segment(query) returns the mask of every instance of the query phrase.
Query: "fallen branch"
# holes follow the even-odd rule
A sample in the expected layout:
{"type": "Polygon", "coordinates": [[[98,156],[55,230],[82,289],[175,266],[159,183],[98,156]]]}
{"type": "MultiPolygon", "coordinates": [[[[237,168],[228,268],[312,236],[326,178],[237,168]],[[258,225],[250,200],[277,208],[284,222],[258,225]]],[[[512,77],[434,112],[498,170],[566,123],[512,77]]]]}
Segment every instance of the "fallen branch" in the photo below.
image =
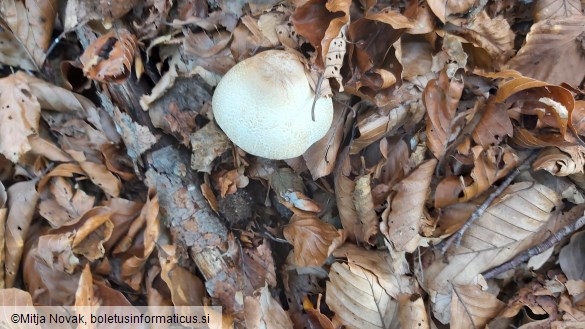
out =
{"type": "Polygon", "coordinates": [[[525,251],[521,254],[511,260],[483,273],[484,278],[487,280],[516,267],[527,260],[531,257],[540,254],[549,249],[566,237],[585,226],[585,216],[582,216],[575,221],[556,232],[539,244],[525,251]]]}

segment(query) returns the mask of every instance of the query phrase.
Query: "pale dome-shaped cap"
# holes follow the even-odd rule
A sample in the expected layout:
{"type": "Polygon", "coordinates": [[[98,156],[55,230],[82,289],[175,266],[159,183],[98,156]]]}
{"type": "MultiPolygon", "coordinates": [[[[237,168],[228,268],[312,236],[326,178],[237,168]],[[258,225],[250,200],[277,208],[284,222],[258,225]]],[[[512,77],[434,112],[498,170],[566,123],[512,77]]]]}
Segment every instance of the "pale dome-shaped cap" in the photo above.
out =
{"type": "Polygon", "coordinates": [[[322,97],[317,100],[314,110],[315,121],[312,120],[311,111],[315,95],[311,88],[303,65],[296,54],[278,50],[269,50],[242,61],[229,70],[219,83],[213,95],[212,104],[215,120],[232,142],[250,154],[271,159],[285,159],[297,157],[302,154],[314,143],[323,137],[331,126],[333,115],[332,99],[322,97]]]}

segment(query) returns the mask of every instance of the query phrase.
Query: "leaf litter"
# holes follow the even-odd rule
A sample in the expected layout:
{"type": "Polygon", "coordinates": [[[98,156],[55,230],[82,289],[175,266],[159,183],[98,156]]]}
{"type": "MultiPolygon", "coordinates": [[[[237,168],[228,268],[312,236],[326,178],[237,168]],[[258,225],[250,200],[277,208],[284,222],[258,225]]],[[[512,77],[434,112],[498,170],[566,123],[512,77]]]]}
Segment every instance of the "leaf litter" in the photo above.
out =
{"type": "Polygon", "coordinates": [[[574,328],[585,324],[584,227],[585,152],[584,51],[585,12],[580,1],[305,0],[267,1],[101,1],[6,0],[0,7],[0,305],[77,305],[222,306],[225,328],[509,328],[574,328]],[[222,76],[237,63],[272,48],[301,57],[314,95],[333,99],[334,115],[329,131],[300,157],[278,161],[252,156],[236,146],[214,121],[211,97],[222,76]]]}

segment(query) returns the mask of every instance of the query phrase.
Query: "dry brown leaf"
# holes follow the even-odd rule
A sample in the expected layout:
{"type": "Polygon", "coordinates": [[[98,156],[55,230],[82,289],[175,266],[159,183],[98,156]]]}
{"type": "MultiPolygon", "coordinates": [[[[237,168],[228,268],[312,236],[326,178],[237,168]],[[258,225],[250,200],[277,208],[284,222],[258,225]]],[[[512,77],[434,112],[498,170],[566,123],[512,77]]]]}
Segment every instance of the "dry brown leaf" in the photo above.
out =
{"type": "Polygon", "coordinates": [[[277,283],[274,261],[271,248],[272,247],[268,240],[264,239],[259,246],[251,248],[243,248],[243,260],[245,275],[250,284],[253,289],[258,289],[267,284],[270,287],[276,287],[277,283]]]}
{"type": "Polygon", "coordinates": [[[335,194],[337,206],[341,223],[348,237],[351,241],[355,241],[359,243],[365,242],[362,236],[362,225],[357,214],[353,200],[353,193],[355,189],[355,182],[348,177],[350,173],[350,160],[348,155],[349,149],[348,147],[340,153],[334,178],[335,194]]]}
{"type": "Polygon", "coordinates": [[[243,188],[247,186],[249,182],[249,178],[244,175],[245,167],[240,167],[235,169],[228,171],[223,170],[216,175],[220,176],[217,178],[220,191],[220,195],[223,199],[228,194],[232,194],[236,192],[238,188],[243,188]]]}
{"type": "Polygon", "coordinates": [[[495,318],[504,307],[504,303],[499,300],[495,296],[488,292],[484,291],[477,285],[454,285],[453,290],[451,306],[451,318],[450,327],[459,329],[468,328],[483,328],[491,319],[495,318]]]}
{"type": "Polygon", "coordinates": [[[342,325],[348,328],[399,328],[399,305],[397,299],[401,293],[413,293],[414,283],[409,279],[395,272],[392,258],[388,252],[374,251],[361,249],[356,246],[348,246],[347,244],[336,251],[336,256],[345,255],[348,259],[347,263],[337,263],[332,264],[327,285],[326,301],[330,309],[335,312],[333,322],[337,327],[342,325]]]}
{"type": "MultiPolygon", "coordinates": [[[[303,309],[307,314],[309,316],[309,320],[305,320],[312,324],[313,321],[318,324],[323,329],[335,329],[335,327],[330,319],[324,314],[320,312],[320,307],[321,295],[318,295],[318,301],[316,307],[313,306],[309,298],[307,296],[303,301],[303,309]]],[[[293,323],[295,320],[293,317],[293,323]]]]}
{"type": "Polygon", "coordinates": [[[465,177],[449,176],[443,179],[438,185],[435,192],[435,207],[442,208],[460,202],[466,202],[480,195],[491,187],[495,182],[504,177],[512,170],[516,167],[519,161],[518,157],[509,146],[504,147],[496,146],[484,150],[480,145],[476,145],[471,150],[473,155],[474,165],[470,177],[465,177]]]}
{"type": "Polygon", "coordinates": [[[134,179],[136,175],[133,171],[131,160],[126,153],[125,150],[116,145],[112,143],[107,143],[102,145],[101,152],[104,157],[104,163],[107,169],[118,176],[125,181],[130,181],[134,179]]]}
{"type": "MultiPolygon", "coordinates": [[[[79,94],[74,93],[68,90],[32,76],[27,75],[21,72],[17,72],[16,75],[26,80],[32,94],[36,96],[43,109],[53,110],[59,112],[69,112],[76,116],[83,117],[97,112],[96,107],[91,100],[79,94]]],[[[94,121],[93,124],[99,127],[99,123],[94,121]]]]}
{"type": "Polygon", "coordinates": [[[430,329],[430,324],[422,296],[416,292],[415,294],[401,294],[398,299],[399,303],[399,317],[401,329],[430,329]]]}
{"type": "Polygon", "coordinates": [[[531,29],[526,38],[526,43],[507,64],[508,67],[519,71],[526,75],[539,80],[558,85],[564,82],[577,87],[585,75],[582,71],[585,66],[585,59],[582,55],[581,35],[585,32],[585,15],[573,15],[568,17],[562,17],[543,20],[532,25],[531,29]]]}
{"type": "Polygon", "coordinates": [[[205,288],[203,283],[200,278],[178,264],[176,245],[166,245],[161,247],[158,255],[161,266],[161,271],[160,276],[169,288],[172,300],[174,306],[199,306],[203,305],[203,299],[205,295],[205,288]]]}
{"type": "Polygon", "coordinates": [[[94,41],[86,48],[85,52],[81,55],[80,60],[83,66],[83,72],[89,78],[101,82],[121,83],[127,79],[131,73],[134,59],[137,54],[137,40],[135,36],[125,29],[115,29],[103,35],[94,41]]]}
{"type": "Polygon", "coordinates": [[[546,19],[557,18],[569,17],[575,15],[582,15],[582,3],[578,0],[542,0],[535,3],[535,12],[534,16],[536,22],[541,21],[546,19]]]}
{"type": "Polygon", "coordinates": [[[303,218],[293,215],[288,224],[283,230],[284,237],[293,245],[294,251],[294,264],[301,267],[312,266],[321,266],[329,256],[331,250],[329,250],[335,239],[339,237],[339,233],[332,225],[325,222],[316,217],[312,217],[303,218]]]}
{"type": "Polygon", "coordinates": [[[93,278],[89,264],[86,264],[84,268],[81,273],[78,288],[75,294],[75,306],[78,307],[88,306],[92,306],[96,305],[96,302],[94,294],[93,282],[93,278]]]}
{"type": "Polygon", "coordinates": [[[75,234],[71,232],[67,232],[62,234],[49,234],[43,235],[38,238],[37,251],[37,257],[45,261],[46,264],[53,270],[73,274],[80,262],[77,256],[75,256],[72,250],[72,245],[75,234]]]}
{"type": "Polygon", "coordinates": [[[578,174],[583,173],[585,162],[585,152],[581,146],[572,146],[560,148],[550,147],[544,148],[532,165],[535,170],[543,169],[556,176],[567,176],[573,174],[578,174]]]}
{"type": "Polygon", "coordinates": [[[230,141],[226,135],[219,129],[215,123],[210,122],[201,129],[191,134],[190,138],[192,151],[191,162],[191,168],[198,171],[210,173],[212,168],[211,165],[214,160],[230,148],[230,141]]]}
{"type": "Polygon", "coordinates": [[[583,257],[583,252],[585,249],[585,233],[579,232],[572,236],[569,244],[562,248],[559,257],[559,262],[563,271],[569,280],[585,280],[585,264],[581,260],[583,257]]]}
{"type": "Polygon", "coordinates": [[[113,197],[117,197],[119,196],[122,185],[119,179],[108,170],[106,166],[100,163],[96,163],[87,161],[79,161],[79,164],[90,180],[99,187],[107,194],[113,197]]]}
{"type": "Polygon", "coordinates": [[[413,252],[420,245],[421,239],[420,231],[425,219],[424,209],[426,200],[429,193],[431,179],[438,160],[432,159],[423,163],[408,176],[401,181],[395,188],[397,194],[392,200],[391,204],[383,214],[380,226],[380,230],[389,240],[397,251],[402,251],[413,252]]]}
{"type": "MultiPolygon", "coordinates": [[[[541,241],[549,233],[546,224],[561,203],[560,195],[545,186],[530,182],[523,182],[511,185],[504,192],[468,230],[462,239],[460,248],[452,248],[448,250],[449,264],[434,260],[418,274],[424,272],[424,281],[419,280],[427,292],[431,293],[435,316],[443,323],[448,323],[450,319],[451,284],[457,284],[466,285],[473,284],[479,274],[510,259],[522,251],[541,241]]],[[[431,257],[441,257],[438,253],[431,257]]]]}
{"type": "Polygon", "coordinates": [[[2,29],[0,32],[0,63],[15,67],[19,67],[25,70],[36,70],[36,67],[32,60],[29,56],[26,50],[23,46],[13,34],[12,32],[2,29]]]}
{"type": "Polygon", "coordinates": [[[267,286],[266,286],[255,291],[253,296],[245,296],[244,301],[244,313],[247,327],[252,328],[274,328],[291,329],[293,328],[293,324],[288,314],[276,300],[271,295],[270,291],[267,286]]]}
{"type": "Polygon", "coordinates": [[[314,181],[332,173],[335,167],[338,153],[342,140],[345,135],[344,127],[346,123],[347,112],[338,105],[338,103],[334,102],[333,124],[325,135],[325,136],[308,148],[303,157],[314,181]]]}
{"type": "Polygon", "coordinates": [[[135,291],[139,291],[144,275],[144,267],[148,259],[154,250],[157,241],[159,237],[160,225],[158,196],[155,190],[151,188],[148,192],[148,197],[146,202],[143,207],[139,216],[131,225],[129,232],[136,232],[135,234],[129,233],[128,237],[132,239],[139,230],[145,225],[141,232],[142,236],[134,238],[134,246],[138,243],[137,247],[132,249],[124,248],[124,246],[130,247],[130,240],[123,239],[114,252],[126,251],[130,254],[123,262],[121,266],[121,275],[125,282],[131,286],[135,291]],[[118,249],[122,244],[122,248],[118,249]]]}
{"type": "Polygon", "coordinates": [[[355,179],[355,188],[353,192],[353,201],[358,219],[361,223],[362,230],[360,238],[372,245],[374,245],[376,241],[376,235],[380,230],[378,217],[374,209],[374,205],[371,190],[371,175],[365,175],[355,179]]]}
{"type": "Polygon", "coordinates": [[[8,216],[6,222],[5,243],[6,241],[5,250],[6,254],[5,263],[5,286],[9,288],[13,287],[19,271],[25,240],[28,236],[28,232],[33,219],[39,197],[35,187],[36,181],[32,180],[30,181],[16,183],[9,187],[7,191],[8,197],[8,216]]]}
{"type": "Polygon", "coordinates": [[[14,163],[18,162],[19,158],[24,154],[32,148],[28,141],[28,136],[37,133],[39,125],[41,107],[36,97],[31,91],[27,83],[26,74],[22,73],[17,73],[4,78],[0,79],[0,153],[10,160],[14,163]]]}
{"type": "Polygon", "coordinates": [[[477,2],[476,0],[449,1],[449,0],[426,0],[429,7],[438,18],[444,23],[453,20],[455,20],[468,12],[473,9],[477,2]]]}
{"type": "Polygon", "coordinates": [[[510,26],[505,18],[500,16],[495,18],[490,18],[486,12],[483,11],[474,17],[470,24],[461,27],[451,24],[446,25],[445,31],[462,37],[476,46],[485,50],[490,56],[495,63],[496,67],[500,64],[508,60],[514,53],[514,42],[515,36],[510,26]]]}
{"type": "Polygon", "coordinates": [[[356,125],[360,135],[358,138],[352,140],[350,148],[350,154],[357,154],[365,148],[402,125],[409,117],[409,109],[404,106],[399,106],[394,108],[380,108],[378,107],[368,108],[358,115],[356,125]]]}
{"type": "Polygon", "coordinates": [[[87,195],[83,190],[79,189],[73,190],[77,184],[65,179],[61,176],[51,178],[46,189],[40,190],[41,198],[39,205],[39,214],[47,220],[48,220],[52,227],[57,228],[70,225],[77,223],[82,215],[94,206],[95,197],[87,195]]]}
{"type": "Polygon", "coordinates": [[[72,249],[76,254],[80,254],[86,257],[88,260],[93,261],[102,258],[105,254],[104,242],[108,240],[112,233],[114,226],[110,219],[112,213],[106,209],[91,216],[84,215],[85,219],[77,230],[72,242],[72,249]]]}
{"type": "Polygon", "coordinates": [[[427,125],[426,129],[427,135],[427,145],[437,159],[441,159],[449,142],[453,137],[456,132],[453,122],[457,108],[463,89],[463,83],[455,78],[450,81],[444,69],[440,74],[438,79],[431,80],[427,85],[423,94],[423,102],[427,110],[427,125]]]}
{"type": "Polygon", "coordinates": [[[496,104],[494,97],[490,97],[487,102],[486,107],[480,120],[473,133],[473,138],[475,142],[485,148],[500,144],[506,135],[512,137],[514,131],[512,124],[505,107],[501,104],[496,104]]]}
{"type": "Polygon", "coordinates": [[[30,1],[7,0],[2,2],[0,9],[0,14],[19,41],[26,49],[28,54],[34,61],[37,68],[41,68],[45,60],[45,52],[49,46],[50,42],[58,6],[58,0],[40,0],[30,1]]]}

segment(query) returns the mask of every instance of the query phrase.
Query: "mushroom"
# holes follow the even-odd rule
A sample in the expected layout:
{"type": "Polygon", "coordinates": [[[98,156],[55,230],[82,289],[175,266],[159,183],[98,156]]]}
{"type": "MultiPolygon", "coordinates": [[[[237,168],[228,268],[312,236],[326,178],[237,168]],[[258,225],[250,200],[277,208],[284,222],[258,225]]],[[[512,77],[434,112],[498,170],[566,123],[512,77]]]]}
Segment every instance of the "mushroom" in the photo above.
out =
{"type": "Polygon", "coordinates": [[[271,159],[285,159],[297,157],[302,154],[314,143],[323,137],[331,126],[333,114],[333,104],[330,98],[321,97],[315,102],[313,122],[312,113],[315,94],[311,87],[303,64],[298,56],[290,52],[278,50],[269,50],[242,61],[229,70],[220,81],[213,95],[212,106],[215,120],[232,142],[250,154],[271,159]]]}

